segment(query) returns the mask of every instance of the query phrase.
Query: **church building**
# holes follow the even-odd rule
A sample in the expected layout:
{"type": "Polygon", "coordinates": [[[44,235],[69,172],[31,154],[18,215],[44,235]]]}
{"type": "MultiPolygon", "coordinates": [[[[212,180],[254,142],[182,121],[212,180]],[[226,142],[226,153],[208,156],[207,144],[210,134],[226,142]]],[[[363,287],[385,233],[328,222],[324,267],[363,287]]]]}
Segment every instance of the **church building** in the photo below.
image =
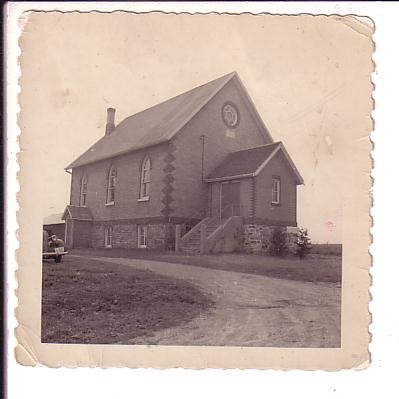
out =
{"type": "Polygon", "coordinates": [[[174,249],[190,253],[225,252],[240,250],[258,250],[267,246],[267,236],[275,226],[287,229],[297,226],[297,186],[303,184],[303,180],[282,142],[274,142],[237,73],[233,72],[124,119],[115,125],[115,109],[108,107],[105,134],[85,152],[65,168],[71,175],[71,196],[63,215],[65,222],[66,247],[174,249]]]}

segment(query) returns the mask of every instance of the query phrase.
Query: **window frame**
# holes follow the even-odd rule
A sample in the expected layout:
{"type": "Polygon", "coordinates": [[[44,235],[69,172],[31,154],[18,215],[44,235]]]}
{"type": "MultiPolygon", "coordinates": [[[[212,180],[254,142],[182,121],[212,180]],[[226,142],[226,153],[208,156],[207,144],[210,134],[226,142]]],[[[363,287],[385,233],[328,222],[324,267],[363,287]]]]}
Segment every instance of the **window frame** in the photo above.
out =
{"type": "Polygon", "coordinates": [[[79,205],[82,206],[87,206],[87,189],[88,181],[87,174],[83,174],[81,179],[80,186],[80,196],[79,205]]]}
{"type": "Polygon", "coordinates": [[[147,155],[143,160],[142,165],[141,163],[140,178],[140,186],[139,197],[138,201],[148,201],[150,197],[150,189],[151,179],[152,163],[150,157],[147,155]]]}
{"type": "Polygon", "coordinates": [[[106,197],[106,201],[105,205],[107,206],[116,204],[115,203],[115,199],[116,183],[116,177],[117,173],[116,168],[113,164],[109,170],[108,174],[107,183],[106,197]],[[112,200],[110,199],[111,195],[111,191],[112,193],[112,200]]]}
{"type": "Polygon", "coordinates": [[[112,248],[113,240],[113,230],[112,226],[105,226],[104,231],[104,247],[107,248],[112,248]]]}
{"type": "Polygon", "coordinates": [[[274,205],[281,205],[281,178],[278,176],[273,176],[272,179],[272,191],[271,196],[272,194],[271,200],[271,204],[274,205]],[[277,190],[275,190],[275,183],[277,183],[277,190]],[[277,197],[275,201],[275,198],[274,200],[275,194],[277,194],[276,197],[277,197]]]}
{"type": "Polygon", "coordinates": [[[138,225],[137,228],[137,246],[142,249],[147,248],[148,244],[148,226],[146,225],[138,225]],[[141,240],[142,236],[143,236],[144,240],[142,244],[141,240]],[[142,230],[144,234],[143,235],[141,234],[141,230],[142,230]]]}

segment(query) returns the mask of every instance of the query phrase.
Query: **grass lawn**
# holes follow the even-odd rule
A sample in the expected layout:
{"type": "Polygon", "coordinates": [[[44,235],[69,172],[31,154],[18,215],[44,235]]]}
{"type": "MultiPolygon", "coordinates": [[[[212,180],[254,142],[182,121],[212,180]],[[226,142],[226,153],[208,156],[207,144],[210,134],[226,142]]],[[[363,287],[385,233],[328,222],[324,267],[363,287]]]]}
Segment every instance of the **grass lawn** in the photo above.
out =
{"type": "Polygon", "coordinates": [[[144,250],[132,249],[76,249],[69,252],[75,254],[120,258],[145,259],[197,266],[214,269],[231,271],[268,276],[269,277],[299,281],[329,283],[340,285],[342,272],[342,256],[323,254],[311,254],[306,258],[302,260],[296,257],[288,257],[282,258],[264,255],[253,255],[236,253],[230,254],[204,255],[187,255],[170,252],[156,252],[144,250]]]}
{"type": "Polygon", "coordinates": [[[43,262],[42,299],[42,342],[51,343],[60,343],[111,344],[141,336],[151,336],[152,332],[184,323],[207,311],[213,307],[213,302],[209,297],[193,285],[182,280],[161,276],[149,271],[142,271],[124,266],[99,261],[76,259],[66,256],[62,263],[57,264],[52,261],[43,262]]]}
{"type": "Polygon", "coordinates": [[[333,255],[337,255],[341,256],[342,254],[342,244],[312,244],[312,248],[311,253],[316,254],[333,255]]]}

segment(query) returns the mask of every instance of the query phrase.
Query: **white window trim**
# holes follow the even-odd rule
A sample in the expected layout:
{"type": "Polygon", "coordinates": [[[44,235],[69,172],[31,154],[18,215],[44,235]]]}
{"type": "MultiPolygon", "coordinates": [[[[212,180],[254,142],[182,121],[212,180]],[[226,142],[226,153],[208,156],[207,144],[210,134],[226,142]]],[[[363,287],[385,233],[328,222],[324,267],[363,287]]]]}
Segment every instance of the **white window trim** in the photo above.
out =
{"type": "Polygon", "coordinates": [[[279,205],[281,202],[281,179],[279,178],[272,178],[272,199],[271,203],[275,205],[279,205]],[[274,194],[275,193],[277,193],[277,201],[273,200],[274,194]],[[274,183],[277,182],[277,191],[274,190],[274,183]]]}
{"type": "Polygon", "coordinates": [[[105,206],[113,205],[115,204],[115,200],[116,182],[116,168],[113,164],[109,170],[107,184],[106,197],[106,201],[105,206]],[[110,193],[111,190],[110,185],[112,173],[115,173],[114,180],[114,185],[112,189],[113,189],[114,194],[114,199],[113,201],[109,201],[110,193]]]}
{"type": "Polygon", "coordinates": [[[104,247],[107,248],[112,248],[112,242],[113,234],[112,227],[105,227],[104,232],[104,247]],[[108,243],[108,239],[109,235],[108,232],[111,231],[110,238],[110,243],[108,243]]]}
{"type": "Polygon", "coordinates": [[[151,160],[149,156],[146,156],[143,161],[140,172],[140,188],[139,197],[138,201],[148,201],[149,199],[149,192],[145,197],[143,193],[144,189],[144,185],[146,184],[151,185],[151,175],[152,165],[151,160]],[[145,166],[149,161],[149,180],[146,182],[144,182],[145,170],[145,166]]]}
{"type": "Polygon", "coordinates": [[[84,174],[81,179],[80,192],[80,198],[79,205],[82,207],[87,207],[87,186],[88,182],[87,176],[88,175],[84,174]],[[83,184],[85,182],[86,189],[84,192],[83,190],[84,184],[83,184]],[[83,197],[85,194],[85,204],[83,204],[83,197]]]}
{"type": "Polygon", "coordinates": [[[138,248],[147,248],[147,237],[148,239],[147,230],[147,226],[145,225],[138,225],[137,228],[137,234],[138,244],[138,248]],[[145,244],[141,244],[140,237],[141,239],[140,231],[142,228],[144,232],[145,244]]]}

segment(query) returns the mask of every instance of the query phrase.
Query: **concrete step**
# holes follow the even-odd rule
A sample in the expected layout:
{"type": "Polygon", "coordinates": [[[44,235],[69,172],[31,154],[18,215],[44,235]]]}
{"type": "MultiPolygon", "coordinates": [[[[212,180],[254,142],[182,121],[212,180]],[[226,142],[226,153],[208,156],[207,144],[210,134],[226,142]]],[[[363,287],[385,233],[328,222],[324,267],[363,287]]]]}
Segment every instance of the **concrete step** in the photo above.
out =
{"type": "Polygon", "coordinates": [[[182,250],[182,254],[183,253],[187,255],[195,255],[200,254],[200,253],[199,249],[198,251],[194,250],[182,250]]]}
{"type": "Polygon", "coordinates": [[[186,244],[181,247],[183,248],[196,248],[196,249],[200,247],[200,243],[189,243],[191,244],[186,244]]]}
{"type": "Polygon", "coordinates": [[[193,238],[191,238],[184,243],[186,244],[192,242],[200,242],[200,238],[199,237],[197,238],[191,237],[193,238]]]}
{"type": "Polygon", "coordinates": [[[214,229],[218,228],[221,224],[216,224],[218,225],[208,225],[207,228],[214,229]]]}

